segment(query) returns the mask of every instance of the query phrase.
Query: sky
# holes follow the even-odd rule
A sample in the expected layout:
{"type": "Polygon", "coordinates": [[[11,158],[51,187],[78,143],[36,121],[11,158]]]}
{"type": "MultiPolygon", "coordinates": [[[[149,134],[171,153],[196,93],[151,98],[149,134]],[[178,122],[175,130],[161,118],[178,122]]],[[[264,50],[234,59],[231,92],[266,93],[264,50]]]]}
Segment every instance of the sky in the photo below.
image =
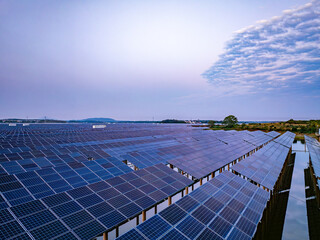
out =
{"type": "Polygon", "coordinates": [[[120,120],[160,120],[168,118],[185,119],[211,119],[220,120],[233,113],[240,120],[320,119],[320,1],[288,0],[275,1],[237,0],[172,0],[150,1],[144,0],[98,1],[0,0],[0,118],[30,118],[81,119],[92,117],[108,117],[120,120]]]}

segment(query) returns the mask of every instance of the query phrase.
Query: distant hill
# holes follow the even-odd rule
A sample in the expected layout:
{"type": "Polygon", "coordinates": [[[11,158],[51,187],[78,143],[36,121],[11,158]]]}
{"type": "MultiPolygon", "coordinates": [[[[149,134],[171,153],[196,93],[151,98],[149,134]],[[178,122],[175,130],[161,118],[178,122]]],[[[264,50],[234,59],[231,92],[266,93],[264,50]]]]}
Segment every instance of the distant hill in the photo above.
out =
{"type": "Polygon", "coordinates": [[[94,123],[98,123],[113,122],[118,122],[114,119],[110,118],[86,118],[88,119],[78,120],[71,120],[68,122],[81,122],[94,123]]]}
{"type": "Polygon", "coordinates": [[[66,123],[68,122],[63,120],[47,119],[21,119],[15,118],[11,118],[9,119],[0,119],[0,123],[66,123]]]}

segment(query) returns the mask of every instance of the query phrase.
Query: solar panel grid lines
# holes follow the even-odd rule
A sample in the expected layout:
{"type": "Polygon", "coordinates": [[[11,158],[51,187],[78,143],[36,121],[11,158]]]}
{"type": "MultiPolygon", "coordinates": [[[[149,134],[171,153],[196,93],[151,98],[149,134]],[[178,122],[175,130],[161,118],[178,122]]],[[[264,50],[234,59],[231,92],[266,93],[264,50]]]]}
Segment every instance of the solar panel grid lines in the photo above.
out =
{"type": "MultiPolygon", "coordinates": [[[[48,172],[50,169],[50,174],[44,173],[45,169],[41,170],[24,173],[13,175],[8,175],[14,177],[16,175],[15,182],[11,181],[8,185],[4,185],[6,181],[2,179],[0,186],[2,192],[4,191],[6,186],[11,186],[15,188],[14,186],[20,187],[20,189],[26,189],[29,193],[30,197],[32,197],[36,199],[66,190],[75,188],[82,185],[86,185],[90,183],[100,181],[106,179],[105,177],[100,177],[92,172],[92,176],[97,177],[90,180],[85,175],[78,173],[67,165],[54,168],[46,169],[48,172]]],[[[14,205],[22,203],[11,197],[9,202],[14,205]]],[[[11,194],[9,192],[5,194],[11,194]]],[[[101,160],[100,162],[105,162],[101,160]]]]}
{"type": "Polygon", "coordinates": [[[178,239],[205,239],[205,237],[213,237],[213,239],[235,239],[234,237],[238,236],[244,239],[251,239],[255,233],[257,225],[261,218],[264,209],[269,198],[269,194],[251,183],[229,172],[224,172],[215,178],[206,183],[156,215],[132,230],[116,239],[129,239],[133,235],[141,239],[167,239],[168,236],[177,236],[178,239]],[[215,182],[219,182],[220,187],[229,186],[238,187],[236,197],[230,195],[220,188],[216,187],[215,182]],[[256,210],[250,207],[251,202],[264,208],[256,210]],[[218,200],[224,199],[223,194],[230,197],[222,203],[218,200]],[[153,229],[159,228],[155,236],[153,233],[153,229]],[[165,226],[162,230],[159,226],[165,226]],[[239,211],[238,207],[243,205],[239,211]],[[262,203],[258,203],[255,198],[262,203]],[[239,203],[235,205],[235,200],[239,203]],[[238,202],[239,200],[245,203],[238,202]],[[203,194],[206,192],[210,194],[203,194]],[[169,224],[169,227],[165,224],[169,224]]]}
{"type": "Polygon", "coordinates": [[[288,131],[286,132],[273,140],[275,142],[279,143],[284,146],[288,148],[291,148],[292,143],[295,137],[295,134],[291,132],[288,131]]]}
{"type": "MultiPolygon", "coordinates": [[[[289,148],[278,142],[272,141],[263,148],[249,157],[248,157],[231,167],[235,171],[248,178],[254,181],[262,186],[272,190],[278,179],[278,177],[282,169],[284,163],[287,158],[287,154],[289,153],[289,148]]],[[[290,136],[290,147],[293,141],[292,135],[288,133],[287,136],[290,136]]]]}
{"type": "MultiPolygon", "coordinates": [[[[246,147],[241,150],[241,145],[246,141],[240,142],[234,139],[234,136],[229,137],[225,141],[230,143],[234,142],[237,144],[232,147],[232,150],[227,148],[220,149],[221,154],[217,154],[217,149],[214,151],[206,155],[212,158],[203,158],[202,162],[199,162],[199,158],[194,155],[190,154],[187,158],[180,158],[169,160],[169,163],[173,165],[195,177],[199,179],[224,166],[236,159],[250,152],[256,148],[254,145],[250,145],[250,148],[246,147]],[[211,164],[213,160],[216,164],[211,164]],[[221,151],[221,150],[223,150],[223,155],[221,151]],[[198,166],[197,170],[195,166],[198,166]],[[190,168],[192,165],[193,169],[190,168]],[[195,163],[190,163],[193,161],[195,163]],[[212,166],[216,166],[215,168],[212,166]]],[[[262,142],[258,144],[264,144],[272,140],[272,137],[263,134],[262,137],[267,138],[262,142]]]]}
{"type": "MultiPolygon", "coordinates": [[[[100,131],[92,130],[91,124],[81,124],[77,125],[63,124],[19,126],[14,128],[0,125],[0,175],[17,177],[15,182],[5,186],[0,180],[0,185],[5,191],[0,193],[0,208],[10,208],[38,200],[47,208],[20,217],[30,230],[42,227],[46,231],[56,220],[37,226],[33,226],[29,219],[31,215],[39,219],[38,224],[42,223],[43,216],[54,216],[62,223],[56,222],[61,230],[68,229],[55,238],[89,237],[80,219],[77,224],[69,221],[73,215],[75,220],[81,215],[97,227],[92,229],[106,228],[106,224],[110,226],[134,215],[136,211],[148,208],[170,195],[190,184],[190,180],[177,173],[173,176],[160,170],[169,169],[164,165],[157,171],[141,171],[137,174],[122,162],[128,155],[135,160],[134,165],[145,169],[158,163],[166,163],[170,160],[185,158],[187,168],[194,166],[200,166],[197,170],[200,175],[207,175],[207,161],[212,160],[210,164],[216,168],[226,165],[223,158],[235,159],[240,155],[256,148],[255,144],[263,142],[262,132],[255,132],[249,133],[237,132],[229,133],[225,131],[202,131],[182,125],[159,125],[143,124],[139,125],[125,124],[108,125],[106,129],[100,131]],[[215,160],[211,158],[212,153],[217,153],[215,160]],[[117,176],[122,176],[114,180],[106,181],[117,176]],[[109,182],[115,186],[108,189],[109,182]],[[71,211],[67,210],[69,204],[71,211]],[[101,215],[100,211],[106,213],[101,215]],[[127,175],[130,170],[131,174],[127,175]]],[[[223,192],[216,193],[221,201],[230,200],[230,194],[235,191],[226,187],[223,192]]],[[[207,196],[216,186],[209,186],[200,191],[197,197],[205,201],[207,196]]],[[[178,230],[172,231],[165,236],[183,236],[178,230]]],[[[203,236],[212,236],[213,230],[203,232],[203,236]]]]}
{"type": "MultiPolygon", "coordinates": [[[[63,235],[70,231],[82,239],[89,236],[87,232],[82,228],[87,221],[81,222],[80,217],[91,221],[95,224],[97,229],[105,229],[101,232],[96,232],[90,238],[94,237],[106,231],[111,229],[130,218],[135,216],[142,211],[169,196],[165,192],[162,199],[152,200],[147,194],[140,191],[142,194],[141,198],[129,200],[128,195],[122,195],[131,192],[124,188],[115,188],[125,184],[130,184],[130,179],[123,175],[129,182],[118,176],[108,181],[116,185],[113,187],[107,182],[99,182],[68,191],[67,192],[49,196],[43,199],[29,202],[23,205],[27,206],[20,205],[10,208],[19,219],[21,218],[22,224],[26,225],[33,237],[39,238],[44,237],[37,229],[44,231],[50,231],[51,227],[56,225],[60,230],[59,235],[63,235]],[[113,196],[105,202],[99,193],[107,189],[115,189],[120,195],[113,196]],[[32,214],[33,219],[40,219],[31,224],[29,218],[32,214]],[[41,221],[48,215],[48,219],[52,218],[50,222],[41,221]],[[98,214],[99,210],[107,210],[102,216],[98,214]]],[[[141,178],[150,175],[157,177],[151,173],[161,172],[166,173],[162,178],[177,175],[177,179],[181,179],[180,175],[164,165],[160,164],[152,167],[141,170],[134,173],[128,173],[129,176],[133,176],[134,181],[139,174],[141,178]]],[[[177,190],[174,193],[185,188],[193,182],[187,178],[188,184],[177,190]]],[[[47,234],[51,239],[51,232],[47,234]]],[[[154,191],[160,191],[155,188],[154,191]]],[[[147,185],[152,185],[146,182],[147,185]]]]}

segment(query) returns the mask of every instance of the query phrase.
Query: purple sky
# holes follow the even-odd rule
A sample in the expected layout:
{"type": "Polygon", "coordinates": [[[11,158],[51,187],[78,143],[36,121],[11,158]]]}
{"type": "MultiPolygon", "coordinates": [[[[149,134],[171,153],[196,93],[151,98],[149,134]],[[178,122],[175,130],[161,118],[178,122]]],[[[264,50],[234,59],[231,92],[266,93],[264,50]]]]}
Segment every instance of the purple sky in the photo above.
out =
{"type": "Polygon", "coordinates": [[[0,106],[0,118],[35,118],[78,119],[90,117],[109,117],[121,120],[159,120],[167,118],[190,119],[221,119],[230,114],[236,115],[239,120],[276,120],[320,118],[319,56],[319,9],[319,0],[303,7],[309,1],[297,0],[269,1],[237,0],[219,1],[128,1],[44,1],[0,0],[0,75],[1,83],[0,106]],[[298,9],[292,12],[287,9],[298,9]]]}

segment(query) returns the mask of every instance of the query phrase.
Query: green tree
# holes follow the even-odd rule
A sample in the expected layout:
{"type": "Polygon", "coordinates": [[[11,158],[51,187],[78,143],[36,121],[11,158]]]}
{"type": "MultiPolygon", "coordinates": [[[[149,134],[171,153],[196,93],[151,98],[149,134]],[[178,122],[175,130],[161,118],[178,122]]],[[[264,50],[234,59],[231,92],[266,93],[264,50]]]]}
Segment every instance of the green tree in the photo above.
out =
{"type": "Polygon", "coordinates": [[[233,127],[238,123],[238,119],[233,115],[228,115],[230,116],[225,117],[223,121],[223,125],[224,124],[228,127],[233,127]]]}
{"type": "Polygon", "coordinates": [[[211,120],[209,120],[208,123],[209,127],[211,128],[215,126],[215,121],[211,120]]]}
{"type": "Polygon", "coordinates": [[[308,132],[310,133],[314,133],[318,130],[317,129],[316,123],[312,122],[311,121],[308,125],[308,132]]]}

